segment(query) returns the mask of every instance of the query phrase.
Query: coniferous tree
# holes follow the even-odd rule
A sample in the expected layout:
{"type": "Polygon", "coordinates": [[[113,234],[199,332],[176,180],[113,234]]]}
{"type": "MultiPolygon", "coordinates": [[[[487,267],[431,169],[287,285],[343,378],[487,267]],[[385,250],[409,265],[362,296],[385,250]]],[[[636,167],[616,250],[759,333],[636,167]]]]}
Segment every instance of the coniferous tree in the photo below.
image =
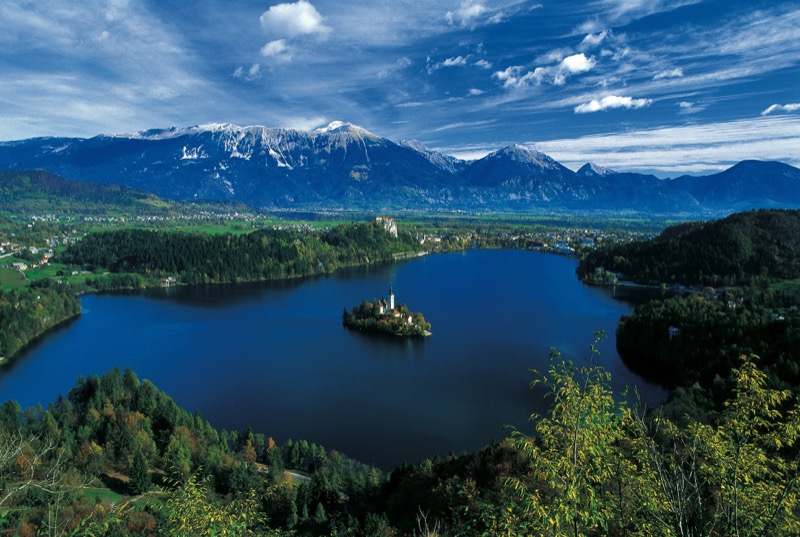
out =
{"type": "Polygon", "coordinates": [[[137,450],[132,459],[129,471],[129,488],[132,494],[142,494],[148,491],[152,485],[152,480],[149,471],[149,466],[144,456],[140,450],[137,450]]]}

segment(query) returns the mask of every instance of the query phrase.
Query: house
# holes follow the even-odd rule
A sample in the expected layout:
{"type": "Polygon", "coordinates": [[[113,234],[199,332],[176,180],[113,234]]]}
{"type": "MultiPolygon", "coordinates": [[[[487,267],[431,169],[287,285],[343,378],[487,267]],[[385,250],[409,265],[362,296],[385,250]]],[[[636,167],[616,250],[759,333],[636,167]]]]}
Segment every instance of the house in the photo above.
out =
{"type": "Polygon", "coordinates": [[[28,269],[28,265],[22,262],[15,262],[17,263],[12,263],[12,267],[17,270],[21,272],[23,272],[28,269]]]}

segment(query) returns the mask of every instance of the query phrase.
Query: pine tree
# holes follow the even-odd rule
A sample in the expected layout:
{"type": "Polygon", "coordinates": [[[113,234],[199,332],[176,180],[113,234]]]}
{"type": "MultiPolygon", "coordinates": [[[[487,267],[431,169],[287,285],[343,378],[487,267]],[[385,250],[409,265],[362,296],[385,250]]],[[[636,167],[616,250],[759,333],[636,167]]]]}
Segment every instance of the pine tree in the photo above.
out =
{"type": "Polygon", "coordinates": [[[138,449],[133,457],[129,470],[129,488],[132,494],[142,494],[148,491],[152,485],[151,475],[148,472],[149,466],[144,456],[138,449]]]}

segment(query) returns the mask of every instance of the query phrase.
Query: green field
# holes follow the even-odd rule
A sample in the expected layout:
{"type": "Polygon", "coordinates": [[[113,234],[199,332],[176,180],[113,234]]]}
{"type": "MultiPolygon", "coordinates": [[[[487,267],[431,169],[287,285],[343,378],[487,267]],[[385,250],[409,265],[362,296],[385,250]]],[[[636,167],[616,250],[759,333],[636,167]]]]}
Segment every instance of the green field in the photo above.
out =
{"type": "Polygon", "coordinates": [[[25,276],[16,269],[0,267],[0,289],[4,290],[22,287],[26,285],[25,276]]]}
{"type": "Polygon", "coordinates": [[[107,501],[115,505],[126,497],[105,487],[87,487],[82,489],[82,493],[93,502],[103,501],[107,501]]]}
{"type": "Polygon", "coordinates": [[[785,295],[792,298],[800,303],[800,279],[796,279],[794,280],[786,280],[774,283],[770,287],[771,291],[785,295]]]}

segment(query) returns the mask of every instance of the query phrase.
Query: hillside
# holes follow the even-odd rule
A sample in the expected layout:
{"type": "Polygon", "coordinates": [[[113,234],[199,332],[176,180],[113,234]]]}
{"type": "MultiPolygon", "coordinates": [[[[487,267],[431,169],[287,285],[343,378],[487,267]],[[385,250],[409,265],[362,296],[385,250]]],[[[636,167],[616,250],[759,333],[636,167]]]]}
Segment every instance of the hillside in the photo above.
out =
{"type": "Polygon", "coordinates": [[[204,209],[215,208],[245,209],[241,204],[213,205],[209,203],[198,205],[163,199],[151,193],[114,184],[101,184],[90,182],[68,180],[46,171],[29,169],[0,171],[0,212],[18,215],[45,214],[68,215],[124,215],[128,216],[145,215],[162,215],[199,212],[204,209]]]}
{"type": "Polygon", "coordinates": [[[103,135],[92,138],[40,138],[0,143],[0,170],[42,169],[74,181],[123,186],[149,192],[166,199],[189,201],[236,201],[258,208],[290,210],[332,210],[470,212],[567,213],[576,211],[609,214],[722,215],[749,208],[800,208],[800,170],[782,163],[746,161],[718,174],[701,177],[682,177],[672,180],[634,173],[621,173],[588,164],[575,173],[548,156],[527,146],[511,145],[469,162],[441,154],[417,142],[395,142],[348,123],[334,122],[323,128],[307,131],[224,124],[212,124],[185,128],[155,129],[130,135],[103,135]]]}
{"type": "Polygon", "coordinates": [[[307,441],[289,439],[279,444],[261,431],[218,431],[198,414],[189,414],[150,382],[120,369],[79,379],[70,393],[47,406],[23,410],[13,400],[0,405],[0,528],[14,535],[63,534],[76,536],[229,535],[358,535],[367,537],[431,535],[676,535],[683,529],[692,534],[733,535],[791,535],[798,526],[797,466],[793,447],[800,438],[798,399],[788,393],[767,389],[753,358],[743,358],[731,380],[734,395],[721,412],[699,419],[644,416],[623,401],[617,407],[607,373],[595,366],[578,369],[555,353],[548,374],[534,373],[544,389],[555,396],[546,415],[533,417],[530,431],[515,431],[510,439],[479,451],[397,467],[390,475],[307,441]],[[682,484],[685,495],[673,496],[675,480],[682,484]],[[706,503],[724,508],[706,509],[706,503]]]}
{"type": "Polygon", "coordinates": [[[264,229],[236,236],[188,233],[158,230],[123,229],[90,234],[69,247],[56,259],[66,265],[92,270],[102,269],[117,273],[131,272],[152,277],[176,277],[181,283],[194,284],[272,280],[330,273],[339,268],[391,260],[395,254],[414,255],[420,247],[409,234],[401,233],[396,237],[385,231],[383,224],[371,223],[343,224],[321,233],[302,233],[294,230],[264,229]]]}
{"type": "Polygon", "coordinates": [[[579,262],[578,270],[579,277],[591,281],[604,272],[617,272],[617,278],[645,284],[699,284],[715,286],[748,285],[753,283],[800,278],[800,210],[760,210],[733,214],[723,219],[704,223],[688,223],[667,228],[657,237],[649,241],[639,241],[602,248],[590,253],[579,262]]]}

